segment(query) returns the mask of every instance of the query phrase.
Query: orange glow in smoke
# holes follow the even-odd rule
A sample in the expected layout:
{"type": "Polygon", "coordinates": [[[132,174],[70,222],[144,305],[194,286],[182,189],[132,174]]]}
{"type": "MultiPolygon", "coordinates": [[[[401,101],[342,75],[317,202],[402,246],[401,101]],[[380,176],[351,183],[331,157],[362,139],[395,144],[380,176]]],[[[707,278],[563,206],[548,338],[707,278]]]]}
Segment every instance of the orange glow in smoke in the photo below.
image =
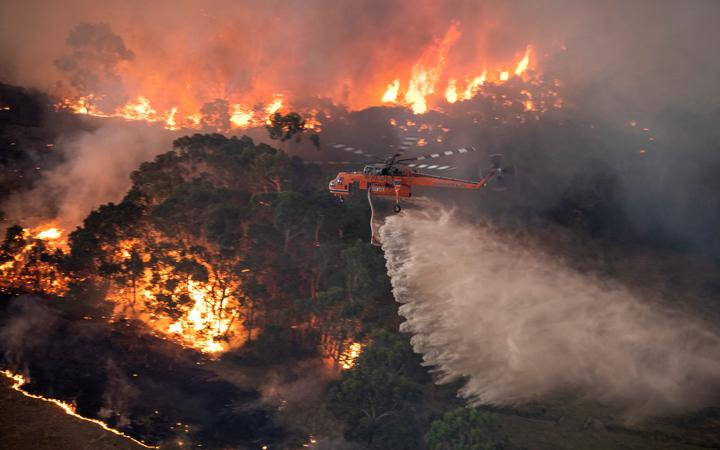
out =
{"type": "MultiPolygon", "coordinates": [[[[156,123],[169,130],[196,129],[223,132],[265,126],[269,116],[278,111],[297,111],[318,130],[322,125],[317,119],[317,107],[299,100],[307,92],[289,91],[269,79],[254,79],[251,91],[235,92],[229,87],[233,83],[219,75],[210,82],[191,65],[183,66],[181,73],[173,74],[174,79],[166,79],[160,70],[149,75],[129,62],[118,68],[120,78],[133,88],[128,102],[117,107],[109,108],[107,95],[101,92],[67,95],[55,107],[80,114],[156,123]],[[208,120],[211,114],[225,115],[221,120],[208,120]],[[216,105],[209,109],[204,108],[209,104],[216,105]]],[[[443,105],[444,101],[452,103],[471,99],[489,83],[503,83],[518,76],[525,82],[533,82],[539,74],[537,67],[538,62],[532,45],[526,45],[520,58],[499,57],[483,58],[481,54],[459,57],[458,52],[467,52],[457,42],[463,37],[462,24],[458,21],[452,21],[445,31],[423,46],[418,46],[416,55],[382,62],[365,81],[346,84],[341,80],[343,94],[339,94],[337,86],[315,98],[327,98],[334,104],[347,106],[351,109],[360,109],[380,104],[397,103],[411,108],[414,113],[421,114],[443,105]]],[[[225,77],[233,77],[232,72],[228,72],[225,77]]]]}

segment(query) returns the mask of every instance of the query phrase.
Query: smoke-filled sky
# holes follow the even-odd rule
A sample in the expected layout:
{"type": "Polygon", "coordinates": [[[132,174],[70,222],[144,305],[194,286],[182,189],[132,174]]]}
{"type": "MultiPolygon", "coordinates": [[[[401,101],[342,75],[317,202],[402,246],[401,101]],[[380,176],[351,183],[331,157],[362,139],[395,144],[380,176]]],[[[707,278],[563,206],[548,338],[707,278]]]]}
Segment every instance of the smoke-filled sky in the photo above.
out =
{"type": "MultiPolygon", "coordinates": [[[[279,93],[291,98],[325,97],[354,109],[378,104],[386,85],[398,77],[404,85],[427,48],[456,26],[459,35],[449,49],[440,77],[461,79],[479,74],[486,65],[508,67],[532,45],[536,69],[550,80],[560,79],[569,108],[582,108],[585,117],[653,120],[669,106],[704,112],[720,105],[719,1],[621,0],[408,1],[367,0],[220,1],[128,1],[124,2],[9,0],[0,2],[0,82],[41,89],[56,95],[99,93],[118,104],[144,94],[156,105],[194,108],[218,98],[253,104],[279,93]]],[[[467,396],[490,404],[523,401],[572,385],[593,398],[621,403],[634,415],[691,409],[711,399],[720,370],[716,335],[692,321],[682,321],[650,307],[627,290],[581,275],[541,254],[532,254],[499,238],[492,230],[459,223],[446,214],[444,221],[412,213],[392,218],[384,232],[392,279],[418,350],[450,376],[468,376],[467,396]]],[[[620,178],[618,197],[634,223],[660,223],[673,233],[706,246],[710,220],[697,212],[713,211],[714,197],[707,195],[705,179],[697,176],[717,159],[716,146],[697,141],[689,126],[671,123],[676,135],[665,139],[665,155],[656,155],[641,181],[626,175],[627,149],[613,136],[583,135],[564,147],[563,135],[530,131],[525,141],[525,159],[535,165],[522,168],[534,187],[525,202],[547,208],[586,177],[585,167],[597,167],[612,153],[608,171],[620,178]],[[675,163],[692,145],[697,162],[677,174],[675,163]],[[576,143],[599,142],[593,154],[576,143]]],[[[20,218],[30,215],[52,191],[63,226],[71,228],[100,203],[119,200],[130,185],[129,174],[141,162],[169,149],[170,136],[159,130],[116,123],[58,140],[67,159],[31,191],[12,198],[10,209],[20,218]]],[[[505,145],[500,130],[482,144],[505,145]]],[[[466,136],[474,136],[476,129],[469,125],[466,136]]]]}
{"type": "MultiPolygon", "coordinates": [[[[459,34],[448,51],[440,78],[475,76],[486,66],[514,64],[530,44],[533,48],[534,66],[549,82],[558,78],[568,111],[580,110],[590,120],[638,120],[656,132],[655,119],[670,106],[700,113],[720,106],[720,58],[714,57],[720,37],[720,2],[712,0],[677,1],[657,0],[579,2],[570,0],[446,1],[193,1],[119,2],[11,0],[0,3],[0,82],[42,89],[56,95],[104,94],[108,102],[118,104],[146,94],[158,110],[174,105],[198,111],[203,103],[225,97],[244,104],[268,101],[276,92],[292,98],[320,96],[356,108],[377,104],[388,83],[399,77],[404,90],[413,68],[429,47],[443,38],[453,26],[459,34]]],[[[61,220],[70,227],[100,203],[119,200],[129,186],[129,173],[137,164],[169,149],[170,136],[112,123],[108,129],[60,139],[57,149],[66,153],[67,162],[45,178],[36,193],[14,201],[31,209],[48,196],[32,197],[39,192],[60,192],[59,208],[68,213],[61,220]]],[[[620,195],[638,222],[669,223],[673,233],[692,239],[701,233],[687,223],[705,220],[693,211],[664,207],[668,199],[687,205],[706,185],[697,174],[711,160],[712,147],[696,141],[692,128],[672,122],[674,135],[663,141],[668,157],[656,155],[652,163],[661,168],[626,181],[628,189],[647,184],[649,188],[620,195]],[[694,151],[696,166],[683,171],[682,182],[665,193],[665,186],[675,182],[677,160],[694,144],[703,149],[694,151]],[[686,186],[693,183],[701,186],[691,192],[686,186]],[[648,204],[660,212],[647,211],[648,204]]],[[[560,158],[556,147],[563,145],[538,132],[526,146],[535,163],[542,162],[565,175],[576,172],[588,149],[566,146],[560,158]]],[[[504,152],[508,139],[484,133],[481,141],[470,124],[447,145],[480,145],[504,152]]],[[[538,196],[528,196],[528,203],[552,206],[561,183],[549,179],[551,186],[537,190],[538,196]]],[[[522,169],[537,186],[549,183],[546,175],[538,175],[536,166],[522,169]]],[[[608,135],[603,139],[609,153],[629,146],[608,135]]],[[[455,176],[474,177],[477,170],[465,163],[455,176]]],[[[623,173],[626,155],[616,156],[613,173],[623,173]]],[[[379,130],[362,128],[357,134],[371,136],[379,130]]],[[[27,217],[27,208],[20,208],[19,219],[27,217]]]]}
{"type": "Polygon", "coordinates": [[[253,98],[275,92],[291,93],[297,96],[324,96],[357,108],[378,99],[387,84],[397,77],[404,81],[428,45],[441,38],[454,21],[462,34],[449,52],[443,78],[477,75],[485,65],[514,62],[529,43],[533,46],[541,69],[559,76],[564,82],[585,88],[598,107],[658,107],[681,99],[699,104],[718,97],[714,84],[720,71],[720,62],[714,55],[720,32],[716,25],[720,15],[720,4],[714,0],[685,2],[652,0],[628,2],[616,0],[581,2],[567,0],[463,1],[456,0],[434,1],[210,1],[106,2],[80,1],[52,2],[32,1],[5,1],[0,8],[0,78],[6,82],[64,92],[72,86],[72,76],[68,73],[67,58],[79,49],[70,34],[79,24],[108,24],[107,30],[123,40],[120,48],[110,48],[118,41],[103,40],[102,56],[114,53],[113,69],[121,80],[104,80],[107,95],[134,95],[152,92],[156,103],[173,102],[182,104],[231,96],[253,98]]]}

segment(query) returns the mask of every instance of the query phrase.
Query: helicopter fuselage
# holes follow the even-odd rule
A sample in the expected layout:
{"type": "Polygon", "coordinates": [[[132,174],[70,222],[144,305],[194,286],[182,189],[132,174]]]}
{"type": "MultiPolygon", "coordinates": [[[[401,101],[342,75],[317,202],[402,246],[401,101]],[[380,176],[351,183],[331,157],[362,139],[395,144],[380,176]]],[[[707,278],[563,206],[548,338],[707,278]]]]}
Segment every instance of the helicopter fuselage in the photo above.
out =
{"type": "Polygon", "coordinates": [[[334,179],[329,182],[329,190],[334,196],[342,198],[357,190],[370,190],[369,194],[376,196],[390,196],[398,198],[412,197],[412,186],[419,186],[466,189],[479,189],[483,187],[498,174],[494,169],[479,181],[470,181],[436,176],[421,173],[407,167],[375,165],[369,165],[361,172],[340,172],[334,179]]]}

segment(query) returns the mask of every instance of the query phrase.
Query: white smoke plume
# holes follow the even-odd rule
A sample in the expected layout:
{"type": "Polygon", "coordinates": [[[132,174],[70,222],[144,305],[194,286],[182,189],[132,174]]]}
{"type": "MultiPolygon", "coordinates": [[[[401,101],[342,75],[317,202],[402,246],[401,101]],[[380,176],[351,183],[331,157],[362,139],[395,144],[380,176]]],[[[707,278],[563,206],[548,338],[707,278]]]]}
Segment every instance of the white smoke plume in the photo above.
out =
{"type": "Polygon", "coordinates": [[[467,380],[459,394],[473,404],[514,405],[545,399],[554,394],[573,392],[580,398],[594,400],[621,408],[629,421],[656,415],[678,413],[714,404],[720,391],[720,337],[697,320],[672,313],[637,297],[626,288],[579,272],[556,258],[525,245],[489,226],[464,222],[453,213],[435,208],[406,212],[387,219],[380,232],[396,300],[401,303],[400,314],[406,318],[400,329],[411,334],[414,348],[440,374],[439,382],[448,382],[462,377],[467,380]]]}
{"type": "Polygon", "coordinates": [[[130,173],[142,163],[170,149],[173,134],[152,125],[117,122],[92,131],[87,131],[61,136],[57,143],[58,150],[63,152],[65,161],[44,175],[30,191],[19,191],[2,206],[9,217],[23,224],[29,224],[55,217],[59,225],[65,229],[70,230],[79,225],[90,212],[101,204],[120,201],[131,185],[130,173]]]}

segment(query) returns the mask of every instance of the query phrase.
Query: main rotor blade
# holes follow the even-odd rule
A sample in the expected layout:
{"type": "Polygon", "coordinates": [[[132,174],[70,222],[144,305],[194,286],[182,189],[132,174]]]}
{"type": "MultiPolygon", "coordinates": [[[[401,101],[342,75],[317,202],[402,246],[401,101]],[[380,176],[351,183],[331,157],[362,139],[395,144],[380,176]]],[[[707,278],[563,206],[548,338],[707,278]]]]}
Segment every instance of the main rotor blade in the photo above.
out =
{"type": "Polygon", "coordinates": [[[356,147],[350,146],[340,143],[331,144],[332,147],[352,154],[364,156],[368,158],[373,158],[378,160],[382,160],[382,159],[374,155],[368,153],[361,149],[356,147]]]}
{"type": "Polygon", "coordinates": [[[476,152],[477,150],[471,146],[466,148],[459,148],[455,150],[451,150],[443,151],[426,155],[410,158],[401,159],[396,162],[401,163],[412,161],[418,161],[456,155],[463,154],[471,152],[476,152]]]}
{"type": "Polygon", "coordinates": [[[358,165],[365,164],[364,162],[352,161],[333,161],[311,160],[303,160],[304,164],[308,164],[329,165],[358,165]]]}
{"type": "Polygon", "coordinates": [[[447,170],[453,170],[457,168],[456,166],[443,165],[421,164],[417,164],[413,163],[407,165],[408,167],[417,169],[428,170],[440,170],[438,171],[447,170]]]}
{"type": "Polygon", "coordinates": [[[417,145],[419,138],[416,136],[405,136],[401,141],[396,153],[398,156],[403,154],[413,146],[417,145]]]}

